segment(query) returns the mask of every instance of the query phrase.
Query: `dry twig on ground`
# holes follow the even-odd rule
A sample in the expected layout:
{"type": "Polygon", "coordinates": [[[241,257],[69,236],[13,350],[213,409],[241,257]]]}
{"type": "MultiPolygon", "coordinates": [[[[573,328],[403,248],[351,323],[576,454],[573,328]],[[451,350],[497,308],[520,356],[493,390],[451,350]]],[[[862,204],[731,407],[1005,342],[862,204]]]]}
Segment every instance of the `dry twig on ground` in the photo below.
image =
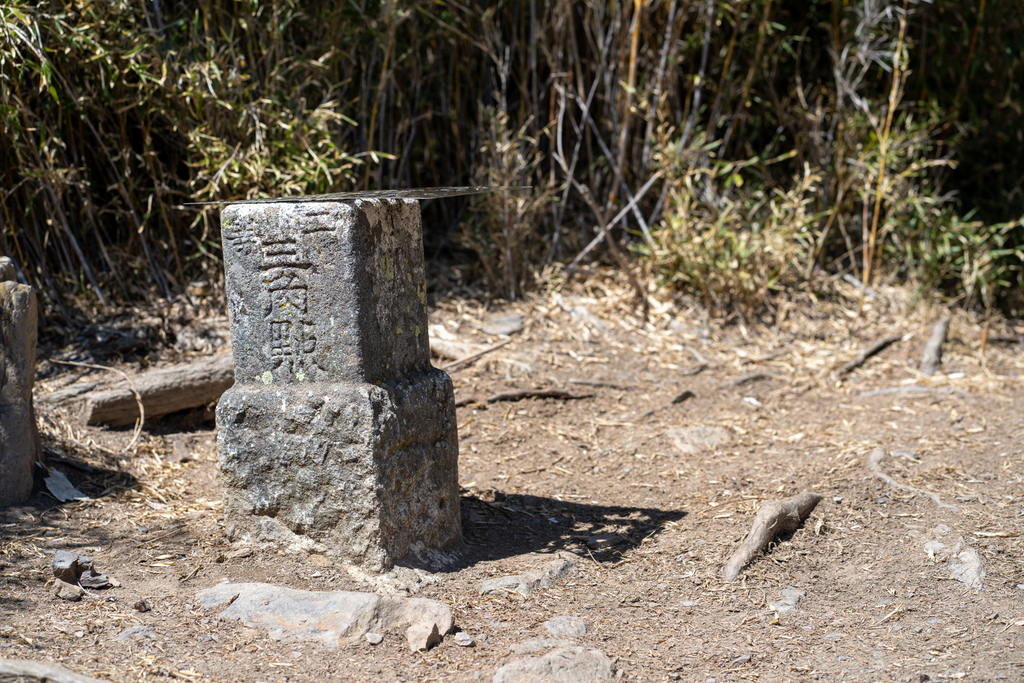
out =
{"type": "Polygon", "coordinates": [[[903,335],[895,335],[877,340],[863,351],[860,355],[843,366],[837,373],[837,377],[842,377],[863,365],[866,361],[892,344],[901,340],[903,335]]]}
{"type": "Polygon", "coordinates": [[[745,566],[759,553],[763,551],[780,532],[796,530],[823,497],[808,491],[784,500],[763,502],[756,516],[750,531],[747,536],[725,565],[723,571],[724,581],[734,581],[745,566]]]}

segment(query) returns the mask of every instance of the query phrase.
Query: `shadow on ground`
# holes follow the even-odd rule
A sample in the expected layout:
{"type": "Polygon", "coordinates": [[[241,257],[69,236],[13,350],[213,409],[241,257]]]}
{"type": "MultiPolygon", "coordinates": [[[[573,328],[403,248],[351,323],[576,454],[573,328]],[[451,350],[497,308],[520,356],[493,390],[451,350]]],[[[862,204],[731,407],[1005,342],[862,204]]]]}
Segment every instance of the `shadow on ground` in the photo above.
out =
{"type": "Polygon", "coordinates": [[[504,494],[498,490],[474,495],[463,493],[461,504],[464,543],[455,550],[452,563],[440,568],[432,567],[433,571],[455,572],[478,563],[537,552],[548,553],[565,550],[605,563],[617,563],[626,552],[636,547],[646,539],[660,533],[666,523],[678,521],[686,515],[686,511],[651,508],[578,503],[532,495],[504,494]]]}

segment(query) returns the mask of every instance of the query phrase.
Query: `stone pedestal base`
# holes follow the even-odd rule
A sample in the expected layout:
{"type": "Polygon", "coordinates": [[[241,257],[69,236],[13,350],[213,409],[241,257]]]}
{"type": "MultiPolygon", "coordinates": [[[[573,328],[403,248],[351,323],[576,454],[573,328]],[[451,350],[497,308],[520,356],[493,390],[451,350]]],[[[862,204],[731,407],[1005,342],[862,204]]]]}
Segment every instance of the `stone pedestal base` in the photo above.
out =
{"type": "Polygon", "coordinates": [[[410,552],[449,547],[461,539],[457,473],[458,448],[452,383],[445,373],[433,368],[381,384],[317,383],[281,386],[236,386],[224,393],[217,408],[219,458],[225,491],[225,509],[229,537],[322,553],[337,560],[371,571],[385,571],[410,552]]]}

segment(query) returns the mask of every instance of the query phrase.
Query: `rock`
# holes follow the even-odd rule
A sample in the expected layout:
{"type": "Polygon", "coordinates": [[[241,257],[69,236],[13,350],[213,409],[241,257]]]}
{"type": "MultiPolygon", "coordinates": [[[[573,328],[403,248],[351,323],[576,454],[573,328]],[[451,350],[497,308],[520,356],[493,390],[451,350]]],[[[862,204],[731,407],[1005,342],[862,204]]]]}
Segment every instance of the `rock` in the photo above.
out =
{"type": "Polygon", "coordinates": [[[976,590],[981,590],[986,573],[977,550],[971,547],[963,547],[965,548],[954,557],[949,560],[949,574],[951,578],[955,579],[976,590]]]}
{"type": "Polygon", "coordinates": [[[573,641],[560,639],[549,639],[541,638],[539,639],[532,639],[519,643],[513,644],[510,649],[517,654],[532,654],[557,648],[572,647],[576,645],[573,641]]]}
{"type": "Polygon", "coordinates": [[[28,660],[0,660],[0,682],[23,683],[106,683],[105,679],[99,679],[79,674],[57,664],[40,662],[28,660]]]}
{"type": "Polygon", "coordinates": [[[53,576],[68,583],[77,583],[79,575],[85,571],[93,569],[94,564],[92,559],[69,551],[57,551],[51,564],[53,576]]]}
{"type": "Polygon", "coordinates": [[[152,605],[148,600],[144,599],[140,599],[133,604],[133,609],[141,613],[145,613],[152,610],[152,605]]]}
{"type": "Polygon", "coordinates": [[[273,639],[285,642],[308,641],[320,642],[331,648],[354,642],[368,633],[406,626],[406,637],[411,650],[418,651],[439,643],[442,636],[452,632],[455,626],[451,609],[438,601],[422,598],[383,597],[370,593],[305,591],[257,583],[242,584],[221,584],[199,592],[196,597],[204,609],[226,606],[218,615],[223,619],[237,620],[249,626],[266,628],[273,639]]]}
{"type": "Polygon", "coordinates": [[[115,641],[124,642],[136,637],[152,639],[156,636],[153,627],[145,625],[135,625],[130,627],[114,638],[115,641]]]}
{"type": "Polygon", "coordinates": [[[57,579],[53,589],[54,595],[61,599],[74,602],[80,600],[85,593],[84,589],[80,586],[57,579]]]}
{"type": "Polygon", "coordinates": [[[44,481],[48,491],[59,501],[64,502],[75,500],[85,501],[91,499],[73,485],[64,473],[57,470],[50,469],[48,475],[44,481]]]}
{"type": "Polygon", "coordinates": [[[587,546],[592,549],[604,549],[622,543],[625,539],[621,536],[617,534],[596,534],[589,537],[587,541],[587,546]]]}
{"type": "Polygon", "coordinates": [[[228,537],[314,553],[369,571],[385,572],[419,543],[424,550],[441,550],[461,541],[454,390],[449,376],[430,366],[421,226],[418,204],[411,200],[359,200],[348,202],[277,203],[227,206],[222,213],[226,297],[230,313],[236,384],[222,396],[217,408],[218,454],[225,489],[224,504],[228,537]]]}
{"type": "Polygon", "coordinates": [[[544,626],[553,636],[570,637],[582,636],[590,632],[590,627],[589,623],[580,617],[568,616],[558,616],[550,619],[544,622],[544,626]]]}
{"type": "Polygon", "coordinates": [[[781,597],[777,600],[769,603],[769,608],[780,614],[797,613],[799,603],[805,595],[805,591],[791,587],[781,590],[781,597]]]}
{"type": "Polygon", "coordinates": [[[406,634],[410,649],[415,652],[424,652],[435,646],[441,642],[441,637],[436,623],[419,622],[414,624],[407,629],[406,634]]]}
{"type": "Polygon", "coordinates": [[[614,679],[614,670],[612,660],[599,650],[572,646],[558,649],[545,655],[517,660],[503,666],[496,673],[493,679],[494,683],[589,683],[614,679]]]}
{"type": "Polygon", "coordinates": [[[575,559],[559,559],[547,563],[537,570],[533,570],[520,575],[493,578],[482,581],[480,587],[480,595],[496,594],[506,591],[513,591],[525,596],[531,595],[538,586],[548,587],[554,584],[556,580],[562,579],[575,569],[576,565],[575,559]]]}
{"type": "Polygon", "coordinates": [[[521,330],[523,326],[523,318],[520,314],[514,313],[509,313],[501,315],[493,315],[488,317],[487,320],[480,328],[486,334],[498,336],[503,335],[510,335],[521,330]]]}
{"type": "Polygon", "coordinates": [[[665,432],[679,451],[684,454],[692,454],[731,442],[732,434],[729,430],[718,427],[691,427],[689,428],[676,428],[670,429],[665,432]]]}
{"type": "Polygon", "coordinates": [[[70,584],[78,584],[85,588],[100,589],[111,587],[114,583],[105,575],[97,573],[94,568],[94,563],[91,558],[68,551],[58,551],[52,562],[52,571],[55,578],[70,584]]]}
{"type": "Polygon", "coordinates": [[[383,641],[383,636],[380,634],[371,632],[367,632],[364,637],[368,643],[375,646],[379,644],[383,641]]]}
{"type": "Polygon", "coordinates": [[[453,640],[455,644],[461,647],[471,647],[475,646],[475,640],[466,632],[461,631],[456,633],[453,640]]]}
{"type": "MultiPolygon", "coordinates": [[[[983,589],[983,583],[986,573],[977,550],[967,545],[964,539],[961,535],[951,547],[938,540],[929,540],[924,543],[924,548],[930,559],[934,561],[946,561],[950,578],[960,581],[972,589],[979,590],[983,589]]],[[[930,531],[931,535],[942,536],[949,535],[950,529],[944,525],[940,525],[930,531]]]]}
{"type": "Polygon", "coordinates": [[[41,449],[34,411],[32,391],[35,375],[37,328],[37,301],[32,287],[14,282],[15,270],[10,258],[0,257],[0,379],[0,456],[0,507],[19,504],[28,499],[32,491],[34,463],[40,459],[41,449]]]}

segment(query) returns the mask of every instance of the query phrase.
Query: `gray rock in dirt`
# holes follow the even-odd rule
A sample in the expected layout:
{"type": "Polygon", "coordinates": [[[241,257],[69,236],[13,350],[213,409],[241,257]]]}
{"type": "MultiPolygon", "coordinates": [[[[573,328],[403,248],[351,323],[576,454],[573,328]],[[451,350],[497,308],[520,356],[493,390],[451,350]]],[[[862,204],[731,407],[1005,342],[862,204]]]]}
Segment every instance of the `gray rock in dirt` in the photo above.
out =
{"type": "Polygon", "coordinates": [[[507,591],[513,591],[525,596],[531,595],[538,586],[548,587],[569,574],[576,566],[576,560],[563,558],[546,563],[539,568],[518,575],[494,578],[482,581],[480,587],[480,595],[497,594],[507,591]]]}
{"type": "Polygon", "coordinates": [[[85,593],[84,589],[80,586],[57,579],[54,584],[53,591],[54,595],[61,599],[74,602],[79,601],[85,593]]]}
{"type": "Polygon", "coordinates": [[[491,335],[510,335],[521,330],[523,326],[523,316],[517,313],[509,313],[507,314],[490,316],[480,328],[485,333],[491,335]]]}
{"type": "Polygon", "coordinates": [[[406,635],[411,651],[422,651],[440,642],[441,637],[453,631],[454,621],[451,609],[438,601],[422,598],[383,597],[369,593],[335,591],[331,592],[306,591],[257,583],[221,584],[199,592],[196,597],[204,609],[224,607],[219,614],[220,618],[237,620],[251,627],[267,628],[272,638],[283,642],[310,641],[319,642],[331,648],[354,642],[368,634],[392,628],[406,627],[406,635]]]}
{"type": "Polygon", "coordinates": [[[971,547],[967,546],[954,557],[949,560],[949,574],[951,578],[955,579],[976,590],[981,590],[986,573],[977,550],[971,547]]]}
{"type": "MultiPolygon", "coordinates": [[[[964,538],[960,535],[951,547],[936,539],[924,542],[924,548],[930,559],[934,561],[943,561],[947,563],[947,567],[950,578],[960,581],[969,587],[976,590],[982,590],[986,573],[979,554],[976,549],[967,545],[964,538]]],[[[940,525],[931,530],[931,534],[937,536],[948,536],[950,531],[945,525],[940,525]]]]}
{"type": "Polygon", "coordinates": [[[455,635],[453,639],[455,644],[461,647],[471,647],[475,646],[475,640],[467,632],[461,631],[455,635]]]}
{"type": "Polygon", "coordinates": [[[770,608],[779,614],[796,613],[799,609],[799,604],[801,600],[805,595],[805,591],[791,587],[787,587],[781,591],[781,596],[776,600],[769,603],[770,608]]]}
{"type": "Polygon", "coordinates": [[[368,643],[374,646],[380,644],[383,640],[383,636],[380,634],[371,632],[367,632],[364,636],[368,643]]]}
{"type": "Polygon", "coordinates": [[[558,649],[545,655],[517,660],[503,666],[496,673],[493,679],[494,683],[588,683],[614,679],[614,669],[612,660],[599,650],[572,646],[558,649]]]}
{"type": "Polygon", "coordinates": [[[461,539],[454,395],[450,377],[430,365],[421,227],[418,203],[404,200],[359,200],[348,202],[278,203],[228,206],[222,213],[226,295],[230,313],[236,384],[221,397],[217,410],[219,460],[225,489],[225,513],[229,537],[321,554],[368,571],[385,571],[405,555],[450,547],[461,539]]]}
{"type": "Polygon", "coordinates": [[[582,636],[590,632],[590,624],[581,617],[571,616],[560,616],[549,619],[544,622],[544,626],[553,636],[568,637],[582,636]]]}
{"type": "Polygon", "coordinates": [[[0,683],[106,683],[106,679],[100,679],[80,674],[57,664],[27,660],[0,660],[0,683]]]}
{"type": "Polygon", "coordinates": [[[114,638],[114,640],[122,642],[130,640],[137,637],[151,639],[155,637],[155,632],[153,627],[145,625],[135,625],[130,627],[114,638]]]}
{"type": "Polygon", "coordinates": [[[665,432],[679,451],[684,454],[692,454],[730,442],[733,434],[727,429],[718,427],[690,427],[688,428],[676,428],[670,429],[665,432]]]}
{"type": "Polygon", "coordinates": [[[33,288],[13,281],[15,276],[13,262],[8,258],[0,256],[0,379],[0,488],[0,507],[19,504],[28,499],[32,491],[34,463],[40,459],[40,442],[35,418],[32,392],[35,374],[37,330],[37,303],[33,288]]]}
{"type": "Polygon", "coordinates": [[[510,649],[517,654],[534,654],[558,648],[572,647],[577,644],[571,640],[542,638],[531,639],[518,643],[512,644],[510,649]]]}
{"type": "Polygon", "coordinates": [[[69,583],[77,583],[79,575],[85,571],[93,569],[94,564],[92,559],[69,551],[57,551],[52,562],[52,572],[54,577],[69,583]]]}

